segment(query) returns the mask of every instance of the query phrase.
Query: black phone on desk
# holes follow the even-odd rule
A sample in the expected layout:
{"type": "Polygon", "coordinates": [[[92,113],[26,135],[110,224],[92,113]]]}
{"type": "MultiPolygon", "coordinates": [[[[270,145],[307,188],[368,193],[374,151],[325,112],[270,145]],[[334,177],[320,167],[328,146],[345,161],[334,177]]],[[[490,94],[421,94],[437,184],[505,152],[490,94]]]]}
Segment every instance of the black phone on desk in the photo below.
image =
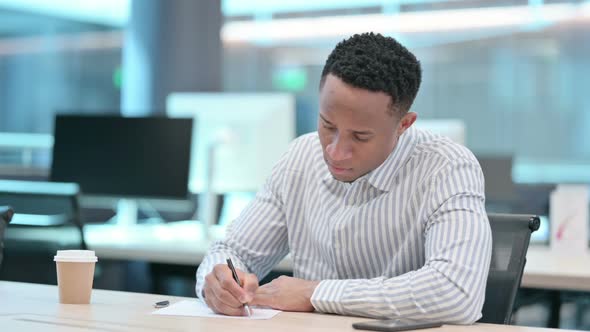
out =
{"type": "Polygon", "coordinates": [[[412,320],[402,319],[391,319],[387,320],[381,320],[369,321],[365,322],[353,323],[353,328],[362,330],[381,331],[390,332],[401,331],[405,331],[430,328],[439,327],[443,325],[441,322],[420,322],[412,320]]]}

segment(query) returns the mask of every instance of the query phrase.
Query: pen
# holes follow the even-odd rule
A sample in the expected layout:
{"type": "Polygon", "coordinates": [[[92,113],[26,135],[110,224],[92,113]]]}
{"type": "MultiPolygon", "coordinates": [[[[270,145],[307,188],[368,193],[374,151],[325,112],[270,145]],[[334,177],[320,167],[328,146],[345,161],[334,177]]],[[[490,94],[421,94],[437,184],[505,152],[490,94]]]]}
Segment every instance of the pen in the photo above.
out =
{"type": "Polygon", "coordinates": [[[157,302],[154,305],[155,308],[162,308],[166,307],[170,304],[168,300],[163,301],[157,302]]]}
{"type": "MultiPolygon", "coordinates": [[[[230,269],[232,273],[233,278],[240,287],[241,287],[241,283],[232,261],[231,258],[227,258],[227,264],[230,269]]],[[[244,304],[244,307],[246,312],[248,316],[251,316],[251,312],[250,308],[248,304],[244,304]]]]}

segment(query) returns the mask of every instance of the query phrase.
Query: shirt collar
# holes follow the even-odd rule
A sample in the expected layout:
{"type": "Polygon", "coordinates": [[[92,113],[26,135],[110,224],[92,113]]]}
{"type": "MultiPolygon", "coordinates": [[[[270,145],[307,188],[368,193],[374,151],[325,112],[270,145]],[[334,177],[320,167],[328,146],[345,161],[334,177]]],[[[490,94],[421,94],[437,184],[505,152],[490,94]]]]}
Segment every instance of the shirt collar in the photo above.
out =
{"type": "MultiPolygon", "coordinates": [[[[385,161],[378,167],[372,171],[358,178],[355,182],[366,180],[370,184],[374,187],[382,191],[390,191],[396,174],[405,163],[411,154],[416,143],[416,137],[415,128],[410,127],[401,135],[396,146],[385,161]]],[[[334,179],[327,166],[324,161],[323,169],[325,170],[322,179],[325,184],[337,186],[346,185],[350,186],[350,183],[345,183],[334,179]]]]}
{"type": "Polygon", "coordinates": [[[415,128],[410,127],[401,135],[395,147],[386,160],[378,167],[374,170],[366,174],[368,182],[374,187],[383,191],[390,191],[392,187],[392,184],[396,174],[406,162],[410,156],[416,143],[416,135],[415,128]]]}

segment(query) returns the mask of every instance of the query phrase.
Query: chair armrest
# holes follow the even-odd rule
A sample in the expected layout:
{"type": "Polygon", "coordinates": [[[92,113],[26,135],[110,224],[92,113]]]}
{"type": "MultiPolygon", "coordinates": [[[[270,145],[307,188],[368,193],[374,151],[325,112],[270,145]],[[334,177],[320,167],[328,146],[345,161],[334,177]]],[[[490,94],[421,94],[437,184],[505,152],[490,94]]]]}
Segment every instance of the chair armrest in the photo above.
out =
{"type": "Polygon", "coordinates": [[[7,224],[8,223],[11,221],[14,214],[13,208],[5,206],[0,206],[0,219],[4,220],[7,224]]]}

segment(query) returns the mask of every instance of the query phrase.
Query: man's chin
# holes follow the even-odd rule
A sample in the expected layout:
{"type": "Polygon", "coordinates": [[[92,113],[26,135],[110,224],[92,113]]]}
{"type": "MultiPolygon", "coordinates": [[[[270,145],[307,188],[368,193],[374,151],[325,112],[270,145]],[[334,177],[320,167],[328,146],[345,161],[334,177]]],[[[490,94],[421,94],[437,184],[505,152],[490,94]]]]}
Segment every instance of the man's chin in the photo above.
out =
{"type": "Polygon", "coordinates": [[[353,182],[359,177],[356,177],[352,175],[347,175],[337,174],[331,173],[332,177],[336,180],[342,182],[353,182]]]}

